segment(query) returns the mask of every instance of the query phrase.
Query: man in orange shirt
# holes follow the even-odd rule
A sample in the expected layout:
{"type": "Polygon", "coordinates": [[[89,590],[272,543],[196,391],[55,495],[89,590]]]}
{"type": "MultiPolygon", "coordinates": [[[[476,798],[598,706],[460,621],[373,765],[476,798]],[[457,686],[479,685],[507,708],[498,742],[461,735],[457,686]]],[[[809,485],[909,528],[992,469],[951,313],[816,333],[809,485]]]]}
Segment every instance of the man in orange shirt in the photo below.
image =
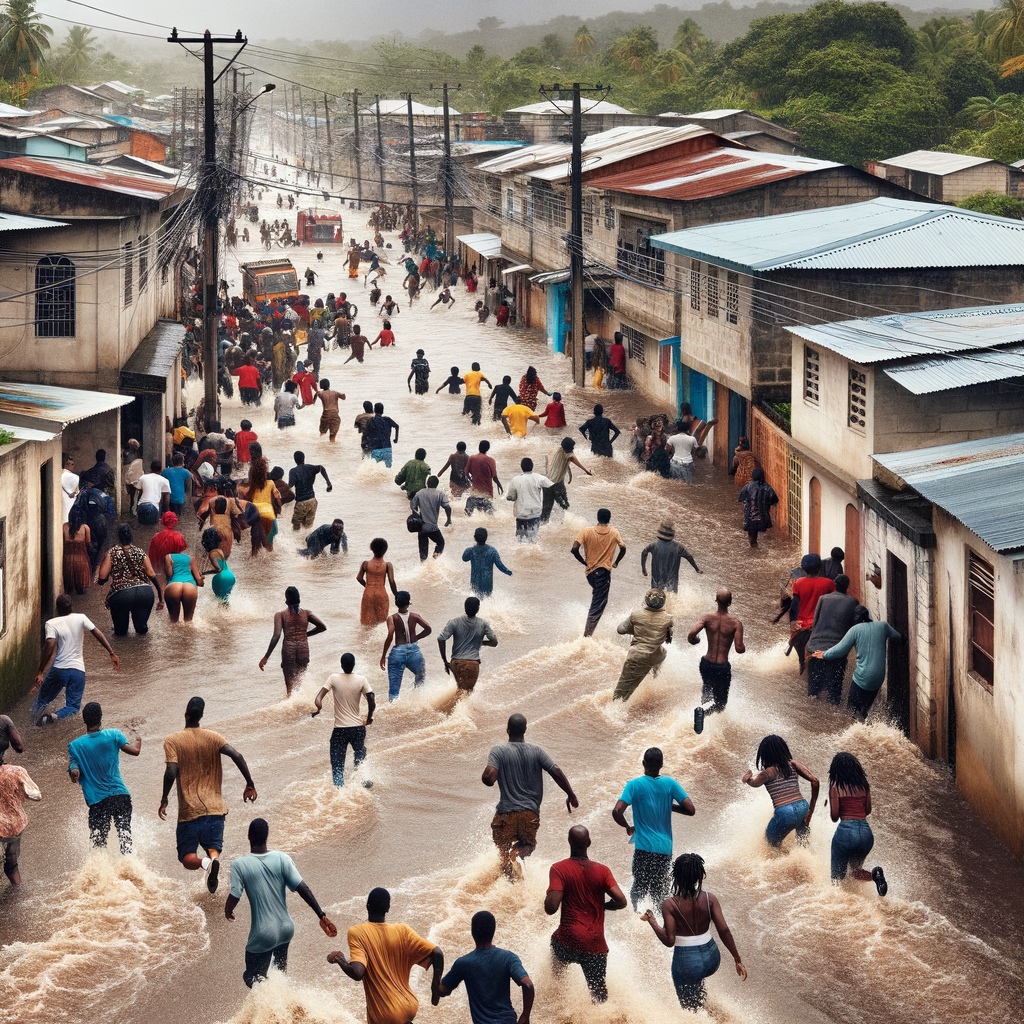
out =
{"type": "Polygon", "coordinates": [[[481,388],[481,382],[485,383],[493,390],[493,386],[480,370],[479,362],[473,362],[471,371],[463,375],[463,380],[466,385],[466,394],[464,400],[463,415],[470,414],[472,424],[477,425],[481,424],[481,409],[482,405],[481,388]]]}
{"type": "Polygon", "coordinates": [[[586,577],[593,590],[592,601],[586,623],[584,636],[591,636],[600,620],[608,601],[610,586],[611,570],[619,565],[626,552],[626,548],[618,532],[609,526],[611,513],[606,507],[597,510],[597,525],[585,528],[577,535],[571,550],[574,557],[586,567],[586,577]],[[615,558],[616,546],[620,551],[615,558]]]}
{"type": "Polygon", "coordinates": [[[502,422],[510,436],[526,437],[530,421],[540,423],[540,419],[534,410],[523,404],[518,403],[506,407],[501,416],[502,422]]]}
{"type": "Polygon", "coordinates": [[[444,966],[444,956],[441,948],[421,937],[405,924],[390,924],[385,921],[391,905],[390,894],[385,888],[377,887],[370,892],[366,903],[368,923],[349,928],[347,935],[351,960],[338,950],[327,956],[328,963],[337,964],[348,977],[363,984],[366,998],[368,1024],[411,1024],[420,1005],[409,985],[409,977],[412,966],[432,967],[431,1001],[436,1007],[440,999],[440,984],[444,966]]]}

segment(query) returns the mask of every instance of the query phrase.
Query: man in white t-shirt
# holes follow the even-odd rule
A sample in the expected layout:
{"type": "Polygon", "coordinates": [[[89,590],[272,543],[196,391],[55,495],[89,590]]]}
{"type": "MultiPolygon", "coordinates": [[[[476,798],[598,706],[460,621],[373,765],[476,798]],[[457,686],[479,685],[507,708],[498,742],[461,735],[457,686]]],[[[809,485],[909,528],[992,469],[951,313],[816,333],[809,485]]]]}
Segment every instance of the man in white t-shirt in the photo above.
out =
{"type": "Polygon", "coordinates": [[[592,333],[585,336],[585,354],[586,368],[589,369],[592,367],[593,357],[598,336],[592,333]]]}
{"type": "Polygon", "coordinates": [[[79,477],[74,471],[74,459],[69,455],[65,453],[63,457],[63,470],[61,479],[62,493],[63,523],[67,523],[69,519],[69,513],[77,495],[79,486],[79,477]]]}
{"type": "MultiPolygon", "coordinates": [[[[322,700],[330,691],[333,697],[335,720],[330,742],[330,755],[334,786],[344,786],[344,767],[348,746],[352,744],[355,768],[363,762],[367,753],[365,742],[367,728],[372,722],[375,709],[375,694],[366,677],[353,673],[356,658],[347,652],[341,658],[342,673],[331,673],[315,699],[317,711],[313,713],[313,718],[322,711],[322,700]],[[364,694],[366,698],[367,717],[364,723],[360,713],[360,700],[364,694]]],[[[362,784],[368,789],[372,784],[368,779],[362,784]]]]}
{"type": "Polygon", "coordinates": [[[56,600],[57,616],[48,620],[45,627],[45,641],[39,668],[32,689],[41,688],[31,707],[31,721],[37,725],[50,724],[58,719],[78,715],[85,689],[85,668],[83,654],[84,633],[88,630],[108,652],[115,671],[119,670],[119,660],[103,633],[83,614],[72,612],[72,601],[70,595],[62,594],[56,600]],[[65,706],[54,714],[44,714],[46,707],[55,700],[63,689],[65,693],[65,706]],[[48,673],[45,668],[52,658],[53,663],[48,673]]]}
{"type": "Polygon", "coordinates": [[[170,499],[170,483],[162,474],[162,467],[159,461],[154,460],[151,464],[149,473],[143,474],[138,481],[140,492],[137,511],[139,525],[152,525],[157,523],[164,512],[168,511],[170,499]]]}
{"type": "Polygon", "coordinates": [[[534,465],[531,459],[525,457],[521,462],[522,473],[512,479],[506,491],[506,500],[514,501],[514,514],[516,521],[516,538],[521,543],[536,543],[543,509],[543,489],[556,486],[554,482],[545,476],[533,472],[534,465]]]}
{"type": "Polygon", "coordinates": [[[670,437],[667,442],[673,447],[673,452],[670,462],[670,474],[673,479],[682,480],[689,484],[693,483],[694,463],[692,452],[696,444],[696,438],[684,430],[670,437]]]}

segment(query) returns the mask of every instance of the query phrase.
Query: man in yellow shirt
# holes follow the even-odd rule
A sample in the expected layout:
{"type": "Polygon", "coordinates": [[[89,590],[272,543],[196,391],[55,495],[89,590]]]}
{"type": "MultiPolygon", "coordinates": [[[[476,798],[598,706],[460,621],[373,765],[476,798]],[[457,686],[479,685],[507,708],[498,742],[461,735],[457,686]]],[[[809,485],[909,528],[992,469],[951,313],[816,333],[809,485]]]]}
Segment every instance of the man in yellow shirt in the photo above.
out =
{"type": "Polygon", "coordinates": [[[466,395],[464,399],[463,415],[470,414],[472,424],[477,425],[481,424],[481,411],[482,401],[480,384],[484,381],[493,391],[493,386],[481,371],[479,363],[473,361],[471,371],[463,375],[463,380],[466,385],[466,395]]]}
{"type": "Polygon", "coordinates": [[[529,421],[540,423],[540,417],[526,405],[519,403],[506,407],[502,414],[501,418],[507,432],[511,435],[525,437],[527,434],[529,421]]]}
{"type": "Polygon", "coordinates": [[[611,570],[619,565],[626,552],[626,547],[617,531],[609,525],[612,512],[606,507],[597,510],[597,525],[584,528],[577,536],[570,551],[580,563],[585,565],[587,582],[592,586],[592,601],[586,623],[584,636],[591,636],[600,620],[608,601],[610,586],[611,570]],[[619,556],[615,557],[617,547],[619,556]],[[582,546],[583,554],[579,551],[582,546]]]}
{"type": "Polygon", "coordinates": [[[409,985],[409,977],[412,966],[432,967],[431,1002],[435,1007],[440,1001],[440,983],[444,966],[444,955],[439,947],[418,935],[406,924],[387,924],[386,916],[390,909],[390,894],[385,888],[377,887],[370,892],[366,904],[368,919],[367,923],[349,928],[347,935],[351,960],[338,950],[327,956],[328,963],[337,964],[349,978],[363,983],[366,999],[368,1024],[411,1024],[419,1008],[418,1002],[409,985]]]}

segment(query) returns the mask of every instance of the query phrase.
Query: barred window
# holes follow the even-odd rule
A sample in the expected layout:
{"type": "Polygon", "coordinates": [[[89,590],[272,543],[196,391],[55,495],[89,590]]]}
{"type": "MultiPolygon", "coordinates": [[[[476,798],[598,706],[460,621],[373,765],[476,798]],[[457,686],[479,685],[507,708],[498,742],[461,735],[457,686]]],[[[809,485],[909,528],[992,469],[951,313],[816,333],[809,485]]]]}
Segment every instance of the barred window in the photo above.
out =
{"type": "Polygon", "coordinates": [[[994,567],[969,551],[968,556],[968,601],[970,645],[968,659],[968,671],[990,690],[994,685],[994,567]]]}
{"type": "Polygon", "coordinates": [[[515,216],[515,203],[514,190],[510,188],[506,190],[506,218],[512,220],[515,216]]]}
{"type": "Polygon", "coordinates": [[[650,243],[650,236],[663,233],[667,226],[661,222],[651,221],[625,214],[620,214],[619,221],[618,256],[617,261],[619,271],[644,281],[655,282],[663,282],[665,278],[664,261],[664,250],[654,248],[650,243]]]}
{"type": "Polygon", "coordinates": [[[614,231],[615,227],[615,207],[607,201],[604,206],[604,225],[606,230],[614,231]]]}
{"type": "Polygon", "coordinates": [[[620,330],[626,343],[628,357],[641,365],[646,365],[645,354],[647,335],[624,324],[620,324],[620,330]]]}
{"type": "Polygon", "coordinates": [[[564,232],[566,227],[566,209],[565,196],[563,192],[557,191],[546,185],[534,185],[531,190],[537,219],[555,228],[560,232],[564,232]]]}
{"type": "Polygon", "coordinates": [[[854,364],[849,364],[848,394],[849,398],[848,405],[849,416],[848,423],[851,429],[863,434],[866,428],[866,409],[867,401],[866,374],[864,370],[854,364]]]}
{"type": "Polygon", "coordinates": [[[533,221],[535,211],[534,194],[530,189],[527,193],[525,203],[526,219],[529,224],[533,221]]]}
{"type": "Polygon", "coordinates": [[[148,256],[148,244],[140,235],[139,240],[139,289],[140,293],[145,290],[148,282],[149,259],[148,256]]]}
{"type": "Polygon", "coordinates": [[[596,216],[597,201],[595,196],[583,196],[582,223],[582,230],[585,235],[592,235],[596,216]]]}
{"type": "Polygon", "coordinates": [[[48,255],[37,262],[35,276],[35,337],[74,337],[76,333],[76,284],[75,267],[68,257],[60,255],[48,255]]]}
{"type": "Polygon", "coordinates": [[[707,277],[707,316],[717,318],[719,314],[719,290],[718,269],[709,265],[707,277]]]}
{"type": "Polygon", "coordinates": [[[804,351],[804,400],[813,405],[818,405],[820,398],[820,352],[806,345],[804,351]]]}
{"type": "Polygon", "coordinates": [[[124,255],[124,306],[130,305],[133,301],[133,243],[129,241],[123,245],[124,255]]]}
{"type": "Polygon", "coordinates": [[[671,375],[671,362],[672,354],[670,345],[663,344],[659,346],[659,380],[669,383],[671,375]]]}
{"type": "Polygon", "coordinates": [[[733,324],[738,324],[739,296],[739,274],[728,271],[727,278],[726,307],[726,318],[728,323],[733,324]]]}
{"type": "Polygon", "coordinates": [[[701,283],[700,278],[701,262],[691,260],[690,283],[690,305],[693,310],[700,311],[701,307],[701,283]]]}

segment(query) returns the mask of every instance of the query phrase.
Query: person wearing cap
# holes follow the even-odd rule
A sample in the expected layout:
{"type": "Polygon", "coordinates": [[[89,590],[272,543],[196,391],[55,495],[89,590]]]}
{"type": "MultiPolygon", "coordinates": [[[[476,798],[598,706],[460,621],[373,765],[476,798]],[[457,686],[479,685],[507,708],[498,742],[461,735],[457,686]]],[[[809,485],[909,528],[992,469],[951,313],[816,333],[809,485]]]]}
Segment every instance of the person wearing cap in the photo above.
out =
{"type": "Polygon", "coordinates": [[[647,558],[651,556],[651,580],[653,589],[677,593],[680,563],[684,559],[690,563],[696,573],[702,574],[694,559],[684,546],[674,540],[675,532],[673,524],[664,521],[659,528],[656,541],[649,543],[641,553],[641,568],[643,576],[647,577],[647,558]]]}
{"type": "Polygon", "coordinates": [[[656,675],[667,654],[663,645],[672,641],[673,617],[663,609],[667,598],[663,589],[651,589],[646,594],[644,607],[630,613],[629,617],[617,626],[617,632],[622,635],[631,634],[633,638],[613,694],[613,700],[628,700],[650,671],[656,675]]]}
{"type": "Polygon", "coordinates": [[[815,611],[819,598],[835,591],[835,585],[832,580],[821,575],[822,563],[820,556],[816,553],[808,553],[803,556],[800,566],[805,575],[792,583],[792,597],[799,600],[799,610],[786,654],[791,650],[796,649],[798,655],[800,675],[805,669],[805,651],[813,627],[815,611]]]}

